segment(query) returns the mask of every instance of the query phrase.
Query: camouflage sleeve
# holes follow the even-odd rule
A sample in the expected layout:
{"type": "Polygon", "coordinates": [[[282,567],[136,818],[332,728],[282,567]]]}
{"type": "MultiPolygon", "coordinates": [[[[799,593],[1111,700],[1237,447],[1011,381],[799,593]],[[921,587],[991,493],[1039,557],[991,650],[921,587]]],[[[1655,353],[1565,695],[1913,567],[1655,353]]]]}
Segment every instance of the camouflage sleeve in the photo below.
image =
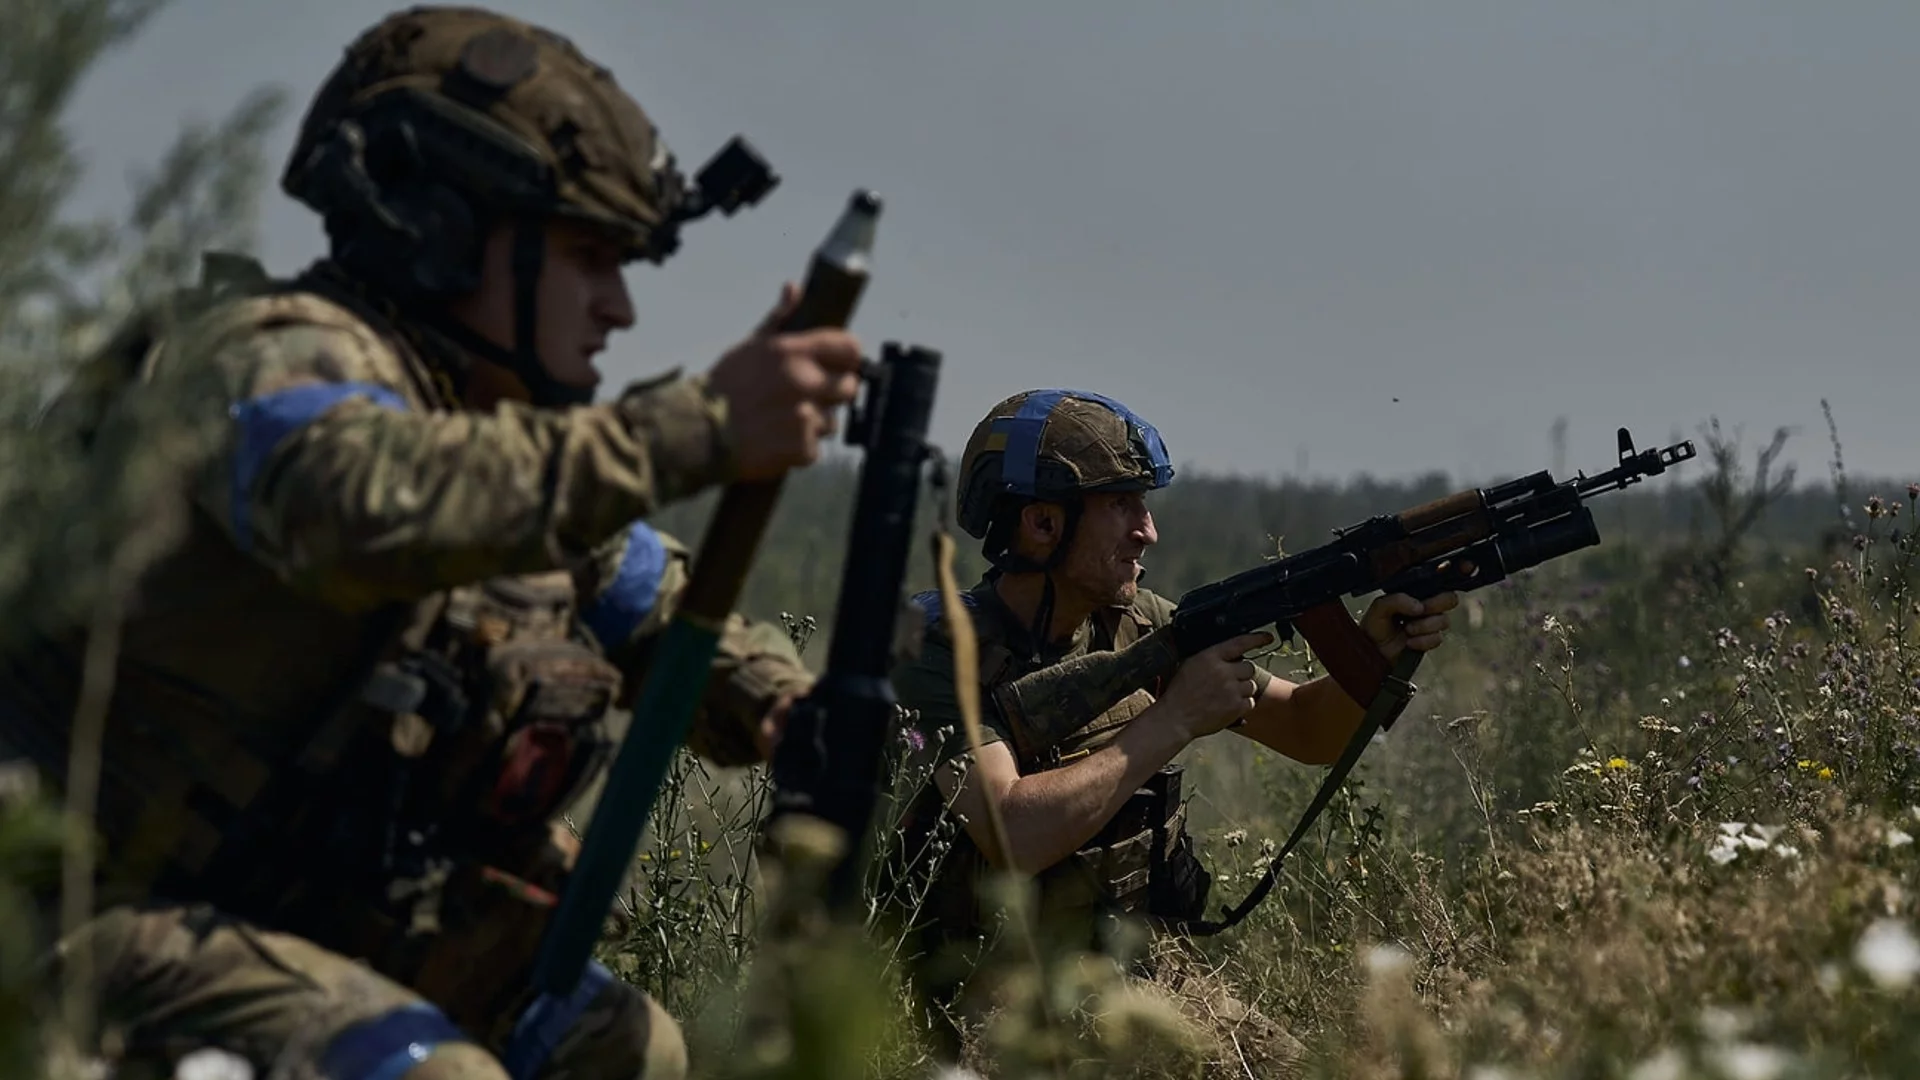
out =
{"type": "MultiPolygon", "coordinates": [[[[1147,621],[1150,630],[1163,627],[1171,623],[1176,605],[1162,596],[1145,589],[1139,589],[1136,594],[1134,611],[1147,621]]],[[[1256,697],[1263,695],[1275,676],[1256,658],[1254,680],[1256,684],[1256,697]]]]}
{"type": "MultiPolygon", "coordinates": [[[[957,699],[953,651],[949,639],[939,631],[938,594],[922,594],[913,598],[928,614],[928,628],[917,657],[895,667],[891,677],[899,705],[919,713],[909,729],[917,753],[930,748],[932,761],[944,762],[971,751],[957,699]]],[[[993,709],[985,707],[984,695],[981,713],[983,746],[1011,740],[993,709]]]]}
{"type": "Polygon", "coordinates": [[[489,414],[412,408],[405,374],[397,358],[364,328],[289,320],[208,343],[225,388],[218,434],[197,486],[197,500],[241,548],[293,585],[349,610],[418,597],[449,586],[502,574],[547,571],[579,558],[633,520],[731,474],[731,450],[724,440],[724,406],[699,379],[669,375],[631,388],[615,403],[558,411],[505,402],[489,414]]]}
{"type": "MultiPolygon", "coordinates": [[[[677,539],[638,521],[599,547],[578,575],[583,621],[613,662],[627,675],[622,708],[632,705],[659,634],[671,619],[690,576],[689,551],[677,539]]],[[[814,680],[783,627],[734,614],[726,622],[709,675],[709,680],[689,741],[689,749],[720,766],[748,765],[760,759],[752,737],[761,720],[782,695],[802,695],[814,680]]]]}

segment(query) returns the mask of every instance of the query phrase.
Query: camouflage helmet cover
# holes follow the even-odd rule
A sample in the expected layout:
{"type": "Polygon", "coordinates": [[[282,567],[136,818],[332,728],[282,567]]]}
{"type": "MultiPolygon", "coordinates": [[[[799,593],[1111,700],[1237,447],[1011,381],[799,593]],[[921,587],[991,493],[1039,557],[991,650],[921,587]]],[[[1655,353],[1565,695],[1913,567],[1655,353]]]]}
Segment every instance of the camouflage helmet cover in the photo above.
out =
{"type": "Polygon", "coordinates": [[[608,72],[555,32],[480,8],[460,6],[417,6],[387,17],[353,42],[310,106],[281,182],[288,193],[326,215],[333,201],[315,166],[319,153],[344,124],[389,106],[409,110],[412,118],[432,117],[436,143],[420,155],[433,177],[487,209],[573,217],[610,230],[638,257],[655,257],[647,243],[685,196],[685,183],[655,125],[608,72]]]}
{"type": "Polygon", "coordinates": [[[1119,402],[1099,394],[1069,389],[1041,389],[1022,392],[997,403],[972,431],[960,462],[956,513],[962,528],[975,537],[984,539],[1004,498],[1060,501],[1099,491],[1146,491],[1167,486],[1174,474],[1164,443],[1155,427],[1119,402]]]}

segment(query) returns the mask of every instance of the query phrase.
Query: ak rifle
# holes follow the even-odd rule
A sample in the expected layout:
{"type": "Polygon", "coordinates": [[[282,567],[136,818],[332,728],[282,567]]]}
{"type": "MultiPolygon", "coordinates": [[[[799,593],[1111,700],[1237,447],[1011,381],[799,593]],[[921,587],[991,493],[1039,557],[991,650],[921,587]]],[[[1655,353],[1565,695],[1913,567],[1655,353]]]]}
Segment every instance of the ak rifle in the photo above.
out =
{"type": "Polygon", "coordinates": [[[1587,499],[1633,485],[1697,455],[1691,441],[1637,452],[1625,427],[1617,429],[1619,464],[1603,473],[1558,482],[1545,470],[1494,486],[1464,490],[1426,504],[1336,530],[1334,541],[1195,588],[1180,597],[1171,621],[1122,650],[1091,653],[1040,670],[993,690],[992,701],[1014,733],[1030,733],[1019,748],[1024,756],[1039,756],[1131,693],[1162,688],[1184,659],[1232,637],[1271,627],[1284,642],[1298,633],[1346,694],[1367,709],[1361,724],[1292,835],[1251,895],[1220,922],[1194,921],[1181,929],[1196,936],[1216,933],[1238,923],[1269,891],[1280,863],[1324,807],[1375,733],[1390,728],[1414,693],[1410,678],[1424,654],[1408,648],[1390,663],[1349,613],[1343,599],[1401,592],[1423,600],[1439,594],[1484,589],[1526,569],[1598,544],[1601,538],[1587,499]]]}
{"type": "MultiPolygon", "coordinates": [[[[633,860],[646,823],[679,747],[687,740],[720,636],[737,600],[783,486],[780,479],[729,484],[709,524],[676,613],[663,632],[639,694],[629,732],[618,749],[576,859],[542,939],[532,976],[538,995],[528,1024],[565,1003],[581,984],[603,926],[633,860]]],[[[874,192],[856,190],[831,231],[815,250],[799,302],[779,328],[784,332],[848,326],[867,283],[881,201],[874,192]]]]}

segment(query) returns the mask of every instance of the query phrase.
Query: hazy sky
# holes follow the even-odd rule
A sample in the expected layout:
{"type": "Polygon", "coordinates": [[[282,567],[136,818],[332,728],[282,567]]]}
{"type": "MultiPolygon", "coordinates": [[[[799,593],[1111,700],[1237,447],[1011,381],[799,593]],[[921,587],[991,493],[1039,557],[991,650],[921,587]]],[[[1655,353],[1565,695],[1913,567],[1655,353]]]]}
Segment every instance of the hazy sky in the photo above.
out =
{"type": "MultiPolygon", "coordinates": [[[[674,262],[629,273],[642,322],[609,350],[607,388],[673,364],[702,368],[764,313],[783,277],[796,277],[851,189],[871,185],[886,198],[874,280],[854,327],[873,350],[889,338],[931,345],[947,357],[935,434],[953,453],[993,401],[1031,385],[1081,386],[1120,397],[1158,423],[1177,461],[1217,472],[1399,475],[1435,467],[1483,480],[1550,466],[1547,434],[1556,415],[1569,417],[1570,467],[1610,465],[1613,427],[1627,424],[1645,446],[1718,416],[1755,444],[1786,423],[1803,477],[1825,477],[1830,451],[1819,399],[1831,399],[1851,471],[1920,479],[1913,422],[1920,312],[1920,4],[1622,0],[1606,3],[1013,2],[552,0],[498,5],[569,34],[641,100],[689,170],[738,131],[768,155],[784,182],[758,209],[690,225],[674,262]]],[[[93,171],[82,205],[119,205],[129,168],[154,160],[186,117],[214,118],[259,83],[287,85],[294,101],[271,146],[275,179],[305,102],[353,35],[391,8],[364,0],[174,0],[138,40],[107,60],[78,96],[72,118],[93,171]]],[[[264,253],[274,270],[294,270],[319,249],[317,221],[275,189],[264,205],[264,253]]]]}

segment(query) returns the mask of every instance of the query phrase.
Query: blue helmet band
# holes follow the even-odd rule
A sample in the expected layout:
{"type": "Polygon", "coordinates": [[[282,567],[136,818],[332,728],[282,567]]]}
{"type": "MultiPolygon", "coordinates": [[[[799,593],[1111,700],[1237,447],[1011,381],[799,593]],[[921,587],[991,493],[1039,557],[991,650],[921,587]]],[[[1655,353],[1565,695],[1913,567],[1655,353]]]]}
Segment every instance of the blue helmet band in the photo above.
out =
{"type": "Polygon", "coordinates": [[[1172,480],[1173,469],[1162,439],[1155,427],[1118,401],[1096,393],[1062,388],[1037,390],[1026,397],[1015,415],[994,420],[993,428],[1007,435],[1001,466],[1002,491],[1028,497],[1039,497],[1036,485],[1039,446],[1046,422],[1058,404],[1067,397],[1095,402],[1107,408],[1121,418],[1146,449],[1154,488],[1164,487],[1172,480]]]}

